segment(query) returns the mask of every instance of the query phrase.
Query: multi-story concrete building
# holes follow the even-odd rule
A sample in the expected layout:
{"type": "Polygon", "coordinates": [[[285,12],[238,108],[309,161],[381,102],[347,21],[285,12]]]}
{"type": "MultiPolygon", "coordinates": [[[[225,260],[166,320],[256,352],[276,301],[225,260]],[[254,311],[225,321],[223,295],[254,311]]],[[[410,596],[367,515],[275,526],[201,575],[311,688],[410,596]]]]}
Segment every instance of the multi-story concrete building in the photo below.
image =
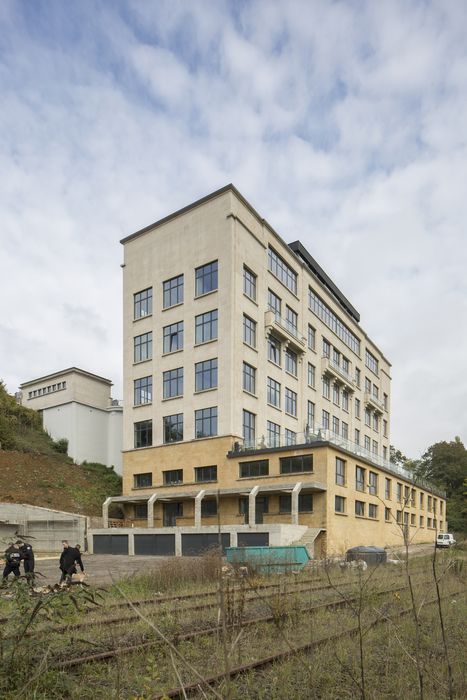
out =
{"type": "Polygon", "coordinates": [[[101,463],[115,468],[118,473],[122,474],[122,419],[123,409],[120,401],[111,398],[112,381],[76,367],[71,368],[22,383],[20,387],[19,398],[22,405],[41,412],[44,428],[54,440],[68,439],[68,455],[79,463],[84,461],[101,463]]]}
{"type": "MultiPolygon", "coordinates": [[[[176,537],[187,535],[213,533],[219,522],[231,543],[315,541],[316,553],[333,552],[358,544],[399,544],[404,524],[415,541],[431,541],[446,522],[442,494],[434,495],[389,462],[390,408],[390,363],[361,327],[359,313],[299,241],[287,245],[231,184],[220,190],[123,239],[124,251],[124,435],[123,497],[106,500],[103,516],[108,524],[108,506],[115,500],[124,508],[126,525],[157,528],[176,537]]],[[[132,530],[131,539],[145,535],[132,530]]]]}

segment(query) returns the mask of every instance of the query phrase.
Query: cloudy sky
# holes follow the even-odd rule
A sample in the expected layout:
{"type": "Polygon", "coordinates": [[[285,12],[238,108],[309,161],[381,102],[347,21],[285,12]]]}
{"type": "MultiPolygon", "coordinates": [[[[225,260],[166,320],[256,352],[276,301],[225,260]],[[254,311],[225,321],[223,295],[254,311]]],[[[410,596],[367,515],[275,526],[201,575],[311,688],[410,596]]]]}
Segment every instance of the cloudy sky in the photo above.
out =
{"type": "Polygon", "coordinates": [[[114,397],[121,397],[121,238],[231,181],[287,241],[301,240],[361,313],[362,325],[393,364],[392,443],[414,457],[435,441],[467,436],[467,5],[465,0],[304,1],[186,0],[127,2],[88,0],[0,0],[0,375],[12,393],[24,381],[74,364],[114,380],[114,397]]]}

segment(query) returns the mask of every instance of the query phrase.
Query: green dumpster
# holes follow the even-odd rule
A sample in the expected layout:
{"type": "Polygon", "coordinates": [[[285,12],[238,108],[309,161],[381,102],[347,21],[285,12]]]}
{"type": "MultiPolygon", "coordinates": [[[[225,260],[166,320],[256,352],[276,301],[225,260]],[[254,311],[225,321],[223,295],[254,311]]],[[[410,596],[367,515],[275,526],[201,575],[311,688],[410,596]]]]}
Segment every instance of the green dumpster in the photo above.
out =
{"type": "Polygon", "coordinates": [[[234,566],[246,566],[250,570],[263,574],[268,574],[289,573],[293,571],[301,571],[310,559],[310,556],[305,546],[295,546],[262,546],[240,547],[227,547],[225,551],[226,555],[227,561],[234,566]]]}

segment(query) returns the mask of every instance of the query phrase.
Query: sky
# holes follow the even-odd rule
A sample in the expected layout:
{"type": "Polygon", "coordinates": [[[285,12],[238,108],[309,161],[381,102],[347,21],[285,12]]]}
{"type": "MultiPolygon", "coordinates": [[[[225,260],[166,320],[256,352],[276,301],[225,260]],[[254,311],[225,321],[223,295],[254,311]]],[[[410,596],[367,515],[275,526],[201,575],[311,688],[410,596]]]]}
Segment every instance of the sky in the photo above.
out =
{"type": "Polygon", "coordinates": [[[391,442],[411,457],[418,457],[431,443],[458,435],[467,442],[467,4],[465,0],[297,1],[254,0],[116,1],[0,0],[0,376],[13,393],[20,383],[73,365],[113,379],[113,397],[122,398],[121,238],[231,182],[287,242],[300,239],[360,313],[362,326],[393,365],[391,442]]]}

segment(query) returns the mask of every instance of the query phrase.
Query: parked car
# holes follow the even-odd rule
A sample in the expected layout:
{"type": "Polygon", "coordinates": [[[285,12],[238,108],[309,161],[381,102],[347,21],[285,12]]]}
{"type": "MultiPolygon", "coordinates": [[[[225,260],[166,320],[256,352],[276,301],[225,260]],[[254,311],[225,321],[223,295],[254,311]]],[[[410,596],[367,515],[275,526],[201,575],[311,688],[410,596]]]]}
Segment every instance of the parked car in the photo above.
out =
{"type": "Polygon", "coordinates": [[[436,547],[449,547],[456,544],[456,541],[451,533],[440,533],[437,535],[436,542],[436,547]]]}

